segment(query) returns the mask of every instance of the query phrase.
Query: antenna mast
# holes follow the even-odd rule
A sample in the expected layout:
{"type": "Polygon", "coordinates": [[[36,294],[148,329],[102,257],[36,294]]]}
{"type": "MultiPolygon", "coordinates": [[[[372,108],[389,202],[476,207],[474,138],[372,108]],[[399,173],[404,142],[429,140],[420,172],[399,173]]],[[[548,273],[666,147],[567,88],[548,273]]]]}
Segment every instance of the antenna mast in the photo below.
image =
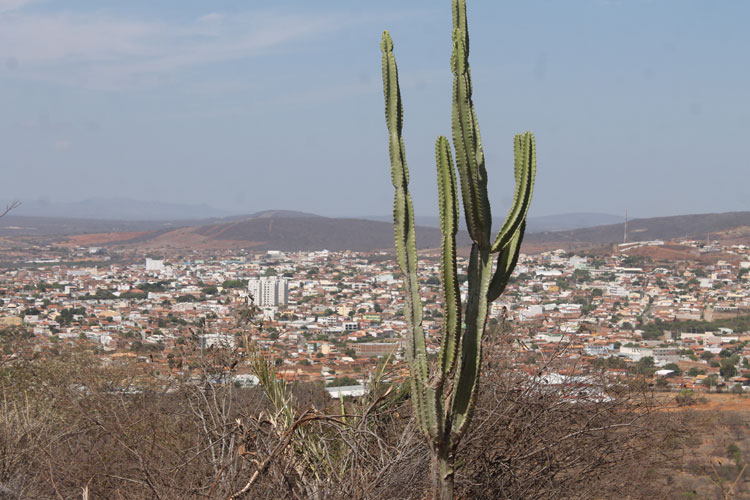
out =
{"type": "Polygon", "coordinates": [[[627,243],[627,229],[628,219],[627,208],[625,211],[624,234],[623,237],[623,243],[627,243]]]}

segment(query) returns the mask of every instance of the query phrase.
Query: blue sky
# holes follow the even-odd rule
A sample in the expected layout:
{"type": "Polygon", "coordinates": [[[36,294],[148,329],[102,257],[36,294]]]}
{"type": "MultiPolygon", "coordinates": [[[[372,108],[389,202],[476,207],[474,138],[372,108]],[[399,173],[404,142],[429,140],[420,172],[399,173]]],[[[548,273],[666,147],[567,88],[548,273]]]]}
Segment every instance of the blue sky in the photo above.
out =
{"type": "MultiPolygon", "coordinates": [[[[0,197],[5,199],[71,201],[109,196],[208,205],[238,213],[283,208],[333,215],[376,215],[390,212],[391,191],[381,88],[379,41],[383,29],[389,29],[395,41],[405,105],[405,134],[416,212],[425,215],[437,213],[433,149],[435,137],[450,131],[450,2],[439,1],[164,1],[0,0],[0,165],[4,174],[0,197]]],[[[532,129],[537,137],[539,168],[532,216],[584,211],[643,216],[750,210],[750,30],[750,1],[643,0],[491,1],[469,1],[474,92],[490,176],[491,199],[498,214],[510,203],[513,133],[532,129]]]]}

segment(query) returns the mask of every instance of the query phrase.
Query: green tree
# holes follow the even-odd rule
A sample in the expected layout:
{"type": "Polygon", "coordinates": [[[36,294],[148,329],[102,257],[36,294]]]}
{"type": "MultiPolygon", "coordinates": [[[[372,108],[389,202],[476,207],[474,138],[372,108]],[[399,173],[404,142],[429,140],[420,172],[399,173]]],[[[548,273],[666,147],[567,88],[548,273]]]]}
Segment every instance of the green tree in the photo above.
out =
{"type": "Polygon", "coordinates": [[[682,371],[679,366],[675,363],[669,363],[664,366],[663,369],[670,370],[672,370],[674,373],[668,376],[680,376],[682,375],[682,371]]]}
{"type": "Polygon", "coordinates": [[[572,274],[572,279],[577,283],[583,283],[591,281],[591,276],[589,272],[585,270],[580,269],[576,269],[572,274]]]}
{"type": "Polygon", "coordinates": [[[679,406],[685,406],[690,405],[695,403],[694,391],[687,389],[682,389],[676,397],[676,401],[679,406]]]}
{"type": "Polygon", "coordinates": [[[734,364],[729,360],[723,360],[720,367],[720,374],[722,378],[727,379],[731,378],[737,375],[737,370],[734,364]]]}
{"type": "Polygon", "coordinates": [[[701,353],[700,358],[708,362],[709,361],[714,358],[715,354],[711,352],[707,351],[703,351],[705,352],[701,353]]]}
{"type": "Polygon", "coordinates": [[[634,366],[633,370],[635,373],[647,376],[651,376],[656,370],[655,365],[654,358],[650,356],[641,358],[634,366]]]}
{"type": "Polygon", "coordinates": [[[239,279],[235,279],[231,280],[225,280],[222,284],[223,289],[228,289],[247,288],[247,281],[239,279]]]}
{"type": "Polygon", "coordinates": [[[328,383],[326,387],[335,387],[354,386],[359,384],[356,380],[348,376],[343,376],[341,377],[337,377],[328,383]]]}

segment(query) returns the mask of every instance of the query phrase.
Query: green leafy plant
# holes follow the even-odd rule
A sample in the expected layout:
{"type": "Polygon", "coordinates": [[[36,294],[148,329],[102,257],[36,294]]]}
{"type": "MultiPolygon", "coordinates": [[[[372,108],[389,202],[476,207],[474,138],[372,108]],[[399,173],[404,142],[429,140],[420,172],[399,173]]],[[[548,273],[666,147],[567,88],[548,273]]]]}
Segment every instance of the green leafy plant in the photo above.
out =
{"type": "Polygon", "coordinates": [[[482,341],[490,304],[501,295],[516,264],[523,236],[535,178],[536,160],[534,136],[529,132],[516,135],[514,142],[514,171],[516,183],[513,204],[498,234],[491,239],[491,212],[487,189],[487,171],[472,99],[472,86],[468,59],[469,47],[465,0],[453,0],[453,49],[451,64],[454,77],[452,107],[452,136],[455,153],[455,168],[449,140],[443,136],[438,137],[435,148],[437,168],[440,222],[442,237],[441,279],[444,302],[444,326],[437,364],[428,363],[422,315],[412,200],[408,189],[409,177],[402,134],[403,111],[392,39],[387,31],[383,34],[381,46],[386,123],[388,128],[392,183],[394,187],[394,230],[398,264],[403,274],[403,286],[406,297],[404,313],[407,323],[407,356],[411,373],[410,388],[418,425],[430,444],[433,456],[433,481],[435,498],[452,499],[456,448],[469,427],[478,389],[482,341]],[[468,292],[466,303],[462,305],[458,281],[456,254],[456,238],[459,216],[456,171],[457,169],[466,224],[472,243],[468,271],[468,292]]]}

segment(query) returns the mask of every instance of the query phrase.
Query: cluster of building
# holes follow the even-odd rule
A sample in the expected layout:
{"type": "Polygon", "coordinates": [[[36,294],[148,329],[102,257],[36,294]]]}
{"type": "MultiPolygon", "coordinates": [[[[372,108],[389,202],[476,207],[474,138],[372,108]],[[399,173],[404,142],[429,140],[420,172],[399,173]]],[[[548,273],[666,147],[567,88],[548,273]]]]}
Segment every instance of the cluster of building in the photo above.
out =
{"type": "MultiPolygon", "coordinates": [[[[404,304],[398,268],[391,255],[384,252],[193,252],[159,257],[85,249],[36,248],[33,260],[18,258],[0,268],[0,328],[4,333],[23,331],[33,349],[61,349],[69,345],[91,350],[105,363],[134,363],[151,377],[167,379],[189,374],[200,366],[197,356],[220,346],[240,352],[253,347],[275,364],[278,376],[291,381],[321,381],[337,387],[366,383],[379,358],[387,357],[393,368],[389,373],[396,380],[405,378],[408,371],[403,360],[404,304]]],[[[750,249],[741,245],[709,247],[715,258],[673,262],[636,256],[646,247],[663,246],[663,242],[647,242],[595,253],[557,251],[522,256],[503,297],[491,306],[490,328],[506,327],[515,340],[519,369],[533,372],[538,364],[555,353],[560,374],[575,376],[605,371],[617,377],[640,373],[660,387],[703,388],[750,385],[750,249]]],[[[437,352],[441,335],[442,315],[438,257],[428,255],[422,258],[419,276],[424,304],[424,327],[430,352],[437,352]]],[[[704,256],[707,246],[702,242],[680,242],[704,256]]],[[[241,364],[239,375],[248,375],[251,367],[241,364]]],[[[464,295],[467,285],[463,273],[459,277],[464,295]]],[[[6,349],[4,356],[15,356],[15,351],[6,349]]]]}

